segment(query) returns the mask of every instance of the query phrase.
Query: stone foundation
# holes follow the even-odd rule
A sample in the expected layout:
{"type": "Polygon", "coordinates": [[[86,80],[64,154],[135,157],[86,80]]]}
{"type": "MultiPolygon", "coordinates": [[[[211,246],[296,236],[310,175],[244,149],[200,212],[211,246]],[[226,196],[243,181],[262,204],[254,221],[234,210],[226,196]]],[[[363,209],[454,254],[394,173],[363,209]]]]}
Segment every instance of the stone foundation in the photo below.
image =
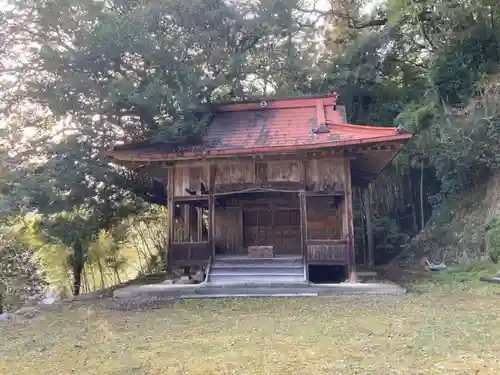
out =
{"type": "Polygon", "coordinates": [[[249,246],[248,249],[248,256],[251,258],[273,258],[274,256],[274,247],[272,246],[249,246]]]}

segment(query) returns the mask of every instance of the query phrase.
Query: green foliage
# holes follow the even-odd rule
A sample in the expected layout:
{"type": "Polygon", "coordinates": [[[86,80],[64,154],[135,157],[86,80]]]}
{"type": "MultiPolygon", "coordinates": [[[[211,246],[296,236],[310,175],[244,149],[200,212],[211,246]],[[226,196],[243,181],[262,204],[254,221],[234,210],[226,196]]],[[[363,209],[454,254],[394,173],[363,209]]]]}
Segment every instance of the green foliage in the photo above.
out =
{"type": "Polygon", "coordinates": [[[435,68],[431,70],[431,78],[435,86],[440,97],[451,105],[467,105],[470,97],[474,95],[483,77],[497,72],[498,66],[500,59],[500,35],[497,31],[492,29],[485,23],[483,24],[479,23],[470,28],[464,33],[460,33],[456,39],[451,41],[443,50],[439,55],[435,63],[435,68]]]}
{"type": "Polygon", "coordinates": [[[498,264],[500,260],[500,217],[493,217],[487,224],[485,229],[486,235],[486,247],[487,253],[490,259],[494,264],[498,264]]]}
{"type": "Polygon", "coordinates": [[[3,233],[0,238],[0,313],[3,309],[10,310],[19,306],[29,298],[36,298],[42,293],[45,286],[39,266],[34,257],[34,253],[33,248],[25,248],[20,246],[12,241],[6,236],[3,233]]]}
{"type": "Polygon", "coordinates": [[[125,269],[127,265],[127,259],[123,253],[123,244],[119,242],[114,234],[102,230],[97,236],[97,238],[89,245],[87,263],[90,267],[90,272],[94,272],[94,268],[96,270],[98,277],[97,283],[94,281],[93,289],[105,288],[107,284],[121,283],[122,279],[120,275],[125,269]]]}

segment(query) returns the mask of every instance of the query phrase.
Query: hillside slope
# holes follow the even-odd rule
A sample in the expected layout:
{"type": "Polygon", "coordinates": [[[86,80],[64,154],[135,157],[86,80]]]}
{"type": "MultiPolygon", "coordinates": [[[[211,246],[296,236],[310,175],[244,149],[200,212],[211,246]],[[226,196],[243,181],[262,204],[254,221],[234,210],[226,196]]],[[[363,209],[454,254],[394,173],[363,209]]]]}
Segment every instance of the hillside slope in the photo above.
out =
{"type": "Polygon", "coordinates": [[[431,261],[449,264],[463,263],[473,260],[477,260],[487,257],[486,230],[488,223],[495,218],[500,218],[500,173],[496,173],[486,184],[479,185],[470,191],[465,191],[454,197],[450,197],[440,208],[435,210],[433,215],[426,225],[425,229],[413,239],[409,247],[398,256],[396,260],[401,263],[417,263],[423,256],[427,256],[431,261]]]}

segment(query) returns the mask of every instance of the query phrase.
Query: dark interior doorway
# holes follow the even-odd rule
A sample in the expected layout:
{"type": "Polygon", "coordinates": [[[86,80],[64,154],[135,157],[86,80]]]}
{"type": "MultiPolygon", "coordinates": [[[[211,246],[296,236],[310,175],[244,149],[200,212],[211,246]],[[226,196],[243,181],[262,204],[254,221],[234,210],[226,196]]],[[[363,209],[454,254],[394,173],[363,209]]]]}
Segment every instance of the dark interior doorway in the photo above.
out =
{"type": "Polygon", "coordinates": [[[309,265],[309,281],[316,284],[339,283],[346,281],[346,266],[326,265],[309,265]]]}

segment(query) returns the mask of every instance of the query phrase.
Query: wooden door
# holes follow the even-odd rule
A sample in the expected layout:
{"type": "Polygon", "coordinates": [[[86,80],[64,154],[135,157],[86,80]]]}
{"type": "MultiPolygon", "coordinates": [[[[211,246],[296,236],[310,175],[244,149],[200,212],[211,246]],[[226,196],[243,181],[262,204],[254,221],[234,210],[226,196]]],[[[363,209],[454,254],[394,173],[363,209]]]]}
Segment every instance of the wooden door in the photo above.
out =
{"type": "Polygon", "coordinates": [[[245,249],[249,246],[261,246],[272,245],[276,255],[282,255],[301,254],[300,210],[296,209],[279,209],[275,210],[265,209],[243,210],[243,241],[245,249]]]}

